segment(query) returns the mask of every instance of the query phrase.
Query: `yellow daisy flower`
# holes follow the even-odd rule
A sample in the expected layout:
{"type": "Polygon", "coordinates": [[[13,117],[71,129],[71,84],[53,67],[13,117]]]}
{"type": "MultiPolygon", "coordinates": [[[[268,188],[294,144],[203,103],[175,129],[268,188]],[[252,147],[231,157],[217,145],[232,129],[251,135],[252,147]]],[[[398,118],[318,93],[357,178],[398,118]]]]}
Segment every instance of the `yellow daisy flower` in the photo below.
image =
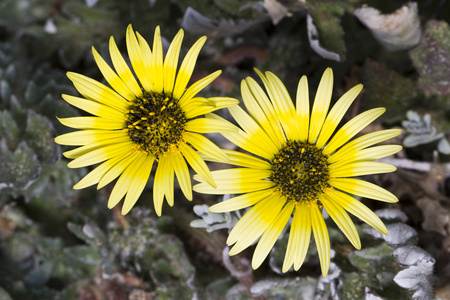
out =
{"type": "MultiPolygon", "coordinates": [[[[230,163],[240,167],[211,172],[218,188],[209,187],[204,180],[196,175],[194,179],[201,182],[193,187],[196,192],[215,194],[242,194],[211,207],[210,212],[225,212],[251,207],[230,232],[226,244],[233,245],[229,254],[234,255],[249,247],[259,238],[252,260],[252,268],[259,268],[292,215],[292,220],[288,243],[282,271],[286,272],[293,266],[297,271],[304,261],[310,241],[312,229],[319,256],[323,277],[328,273],[330,261],[330,245],[328,233],[322,214],[323,207],[357,250],[361,248],[360,237],[346,210],[386,235],[387,229],[380,219],[364,205],[349,194],[389,202],[399,201],[393,194],[374,184],[350,177],[396,171],[395,167],[389,164],[372,161],[399,152],[402,146],[394,145],[370,146],[397,136],[401,131],[396,129],[377,131],[348,141],[384,112],[385,108],[375,108],[362,113],[346,123],[335,132],[346,111],[362,89],[361,83],[354,87],[342,96],[329,112],[333,81],[333,71],[329,68],[323,73],[310,114],[310,109],[307,78],[303,76],[299,81],[295,107],[283,83],[271,72],[262,73],[257,70],[268,94],[251,77],[243,80],[241,86],[242,97],[249,114],[238,106],[230,107],[229,111],[243,130],[223,134],[226,138],[251,154],[226,150],[230,163]]],[[[217,120],[222,119],[210,113],[209,117],[217,120]]]]}
{"type": "Polygon", "coordinates": [[[183,29],[179,31],[170,45],[164,60],[159,26],[155,31],[152,51],[146,41],[139,33],[135,33],[130,24],[126,33],[126,44],[132,69],[127,65],[111,36],[109,46],[111,59],[115,72],[92,47],[95,60],[101,72],[111,88],[97,81],[80,74],[68,72],[68,77],[83,97],[63,95],[65,101],[93,115],[59,119],[63,125],[81,130],[58,136],[55,140],[58,144],[80,146],[63,154],[73,160],[67,165],[71,168],[76,168],[100,164],[73,187],[80,189],[96,184],[99,189],[119,177],[110,195],[108,207],[112,208],[125,196],[121,214],[127,214],[134,205],[145,187],[155,162],[157,166],[154,179],[153,198],[156,213],[160,217],[164,198],[172,207],[174,200],[174,174],[177,178],[180,186],[187,199],[192,200],[192,190],[190,176],[186,161],[209,184],[215,187],[215,183],[205,162],[193,148],[216,159],[226,161],[227,157],[219,148],[200,133],[231,131],[236,130],[223,121],[198,117],[202,115],[238,103],[235,99],[223,97],[207,98],[195,97],[197,93],[219,76],[222,71],[217,71],[196,82],[186,89],[194,68],[198,54],[207,38],[202,36],[186,54],[177,73],[179,55],[183,37],[183,29]]]}

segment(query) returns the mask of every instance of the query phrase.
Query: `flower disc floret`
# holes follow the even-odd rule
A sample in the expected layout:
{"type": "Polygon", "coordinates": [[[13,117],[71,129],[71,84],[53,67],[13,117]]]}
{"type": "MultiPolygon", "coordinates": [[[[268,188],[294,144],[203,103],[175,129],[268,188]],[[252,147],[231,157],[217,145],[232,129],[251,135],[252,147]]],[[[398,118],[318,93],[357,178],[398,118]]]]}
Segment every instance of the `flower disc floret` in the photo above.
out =
{"type": "Polygon", "coordinates": [[[184,113],[178,103],[178,101],[167,95],[155,93],[144,93],[142,98],[137,98],[133,101],[125,115],[125,128],[130,138],[136,145],[139,150],[154,155],[157,159],[174,147],[178,147],[179,143],[183,140],[183,135],[187,119],[184,113]]]}
{"type": "Polygon", "coordinates": [[[330,187],[329,181],[330,177],[329,172],[329,168],[327,162],[327,156],[323,154],[321,150],[314,145],[296,141],[288,141],[285,145],[274,157],[271,161],[272,169],[272,180],[276,185],[276,189],[290,201],[300,202],[307,201],[317,201],[319,195],[324,192],[326,188],[330,187]]]}

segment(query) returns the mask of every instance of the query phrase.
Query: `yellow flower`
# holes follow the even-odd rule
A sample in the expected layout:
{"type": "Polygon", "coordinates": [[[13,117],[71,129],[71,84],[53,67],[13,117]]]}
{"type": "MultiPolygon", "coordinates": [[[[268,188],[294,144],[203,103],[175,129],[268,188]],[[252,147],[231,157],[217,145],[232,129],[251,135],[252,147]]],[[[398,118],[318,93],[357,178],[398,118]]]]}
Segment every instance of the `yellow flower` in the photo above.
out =
{"type": "MultiPolygon", "coordinates": [[[[271,72],[262,73],[257,70],[269,95],[250,77],[243,80],[241,86],[242,97],[249,114],[238,106],[230,107],[229,111],[243,130],[223,134],[226,138],[251,154],[226,150],[230,163],[240,167],[230,169],[213,171],[212,175],[217,185],[216,189],[210,187],[198,175],[193,178],[201,183],[194,186],[194,191],[213,194],[243,194],[210,207],[210,212],[225,212],[251,207],[230,232],[226,243],[233,246],[229,255],[237,254],[254,243],[259,238],[252,260],[254,270],[261,265],[292,215],[292,220],[287,249],[282,270],[286,273],[293,264],[295,271],[300,268],[305,258],[310,241],[312,230],[317,247],[323,276],[328,273],[330,261],[330,244],[327,228],[321,212],[324,208],[357,250],[361,248],[360,237],[346,210],[386,235],[386,228],[380,219],[364,205],[349,194],[389,202],[399,201],[394,195],[377,185],[350,177],[396,171],[395,167],[389,164],[372,161],[399,152],[402,146],[394,145],[372,146],[398,135],[401,131],[396,129],[373,132],[348,141],[384,112],[385,108],[375,108],[362,113],[346,123],[334,133],[348,108],[363,88],[360,83],[342,96],[329,112],[333,81],[332,70],[328,68],[324,73],[320,82],[311,113],[310,109],[307,78],[303,76],[299,81],[295,107],[283,83],[271,72]]],[[[210,113],[211,118],[218,120],[221,118],[210,113]]]]}
{"type": "Polygon", "coordinates": [[[92,49],[95,60],[101,72],[111,88],[99,82],[80,74],[68,72],[67,75],[83,98],[66,95],[62,95],[65,101],[93,115],[59,119],[63,125],[81,130],[58,136],[55,140],[58,144],[80,146],[63,154],[73,160],[67,165],[71,168],[76,168],[100,164],[73,187],[78,190],[98,183],[98,190],[119,177],[110,195],[108,207],[112,208],[125,196],[121,214],[127,214],[134,205],[145,187],[155,162],[157,167],[154,179],[153,196],[154,205],[157,215],[161,215],[164,196],[171,207],[174,200],[174,173],[177,178],[180,186],[187,199],[192,200],[192,190],[190,176],[186,161],[209,185],[216,186],[205,162],[193,148],[216,159],[226,161],[227,157],[216,145],[198,133],[219,132],[236,130],[225,122],[198,116],[238,103],[235,99],[223,97],[207,98],[195,97],[197,93],[219,76],[222,71],[217,71],[186,88],[192,74],[199,52],[207,38],[201,37],[187,53],[177,73],[179,55],[183,37],[183,30],[179,31],[170,46],[164,59],[159,27],[156,27],[152,51],[146,41],[139,33],[135,33],[130,24],[126,33],[126,44],[132,68],[131,70],[119,51],[112,36],[109,43],[110,55],[115,71],[110,67],[93,47],[92,49]]]}

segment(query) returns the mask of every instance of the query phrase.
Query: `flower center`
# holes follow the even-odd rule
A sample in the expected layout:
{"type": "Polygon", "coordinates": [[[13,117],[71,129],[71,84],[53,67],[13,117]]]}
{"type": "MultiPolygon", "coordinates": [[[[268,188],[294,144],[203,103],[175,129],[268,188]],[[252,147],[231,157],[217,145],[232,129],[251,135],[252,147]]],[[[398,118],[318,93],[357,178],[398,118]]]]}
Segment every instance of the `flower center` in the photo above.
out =
{"type": "Polygon", "coordinates": [[[275,184],[278,191],[290,201],[294,201],[298,202],[305,201],[318,201],[318,196],[327,188],[331,186],[328,182],[330,178],[326,155],[314,145],[296,141],[289,141],[274,157],[270,162],[272,166],[272,179],[275,184]]]}
{"type": "Polygon", "coordinates": [[[127,130],[129,137],[137,146],[139,150],[152,154],[157,158],[167,152],[174,147],[177,147],[182,139],[187,120],[176,99],[163,94],[145,93],[142,98],[137,98],[133,100],[125,116],[125,124],[124,129],[127,130]]]}

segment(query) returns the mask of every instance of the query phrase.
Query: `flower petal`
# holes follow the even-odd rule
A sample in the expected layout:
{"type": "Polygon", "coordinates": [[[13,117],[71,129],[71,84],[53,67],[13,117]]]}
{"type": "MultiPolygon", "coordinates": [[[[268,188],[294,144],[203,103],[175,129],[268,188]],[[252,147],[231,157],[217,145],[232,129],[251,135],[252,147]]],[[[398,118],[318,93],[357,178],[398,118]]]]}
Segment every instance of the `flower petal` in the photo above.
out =
{"type": "Polygon", "coordinates": [[[67,72],[67,76],[73,83],[76,89],[87,99],[94,100],[98,102],[116,109],[124,113],[128,107],[128,104],[123,97],[116,93],[115,91],[101,83],[83,75],[71,72],[67,72]]]}
{"type": "Polygon", "coordinates": [[[333,86],[333,73],[331,68],[327,68],[323,74],[319,84],[313,105],[311,115],[309,135],[308,140],[311,144],[315,143],[318,136],[321,130],[329,108],[330,104],[333,86]]]}
{"type": "Polygon", "coordinates": [[[209,212],[217,213],[233,211],[242,209],[254,205],[260,201],[273,194],[271,190],[261,190],[240,195],[214,205],[209,208],[209,212]]]}
{"type": "Polygon", "coordinates": [[[111,119],[115,120],[119,119],[124,119],[124,114],[116,109],[99,103],[94,101],[89,100],[64,94],[63,93],[62,97],[66,102],[93,115],[107,119],[111,119]]]}
{"type": "Polygon", "coordinates": [[[197,152],[196,152],[189,146],[184,143],[180,143],[180,148],[181,152],[189,164],[198,174],[198,175],[210,185],[215,188],[217,187],[214,181],[210,171],[208,167],[204,161],[199,155],[197,152]]]}
{"type": "Polygon", "coordinates": [[[124,172],[133,161],[137,160],[140,155],[140,153],[133,153],[126,155],[123,159],[116,164],[114,165],[107,171],[104,174],[100,179],[97,186],[97,189],[100,189],[105,186],[111,182],[124,172]]]}
{"type": "Polygon", "coordinates": [[[215,144],[205,137],[199,134],[188,132],[184,133],[185,140],[201,153],[213,158],[220,162],[227,162],[228,158],[224,152],[215,144]]]}
{"type": "Polygon", "coordinates": [[[335,168],[330,168],[330,175],[332,178],[337,177],[353,177],[365,175],[385,173],[394,172],[397,168],[393,165],[381,162],[368,162],[365,161],[361,162],[357,162],[351,163],[335,168]]]}
{"type": "Polygon", "coordinates": [[[105,61],[96,50],[93,46],[92,48],[93,56],[101,72],[111,87],[119,94],[123,97],[128,100],[132,100],[136,97],[130,89],[105,61]]]}
{"type": "Polygon", "coordinates": [[[180,100],[179,101],[179,105],[182,107],[188,103],[194,96],[207,86],[213,81],[220,75],[222,71],[220,70],[219,70],[197,81],[188,88],[182,96],[180,100]]]}
{"type": "Polygon", "coordinates": [[[126,151],[121,155],[119,155],[107,160],[98,166],[81,179],[78,183],[73,186],[73,189],[82,189],[98,183],[105,174],[107,172],[117,164],[123,164],[123,160],[130,155],[126,151]]]}
{"type": "Polygon", "coordinates": [[[125,195],[132,188],[132,183],[136,173],[140,167],[141,167],[145,160],[147,155],[142,153],[136,157],[126,168],[120,176],[115,185],[111,193],[108,203],[108,208],[112,208],[118,204],[118,203],[125,195]]]}
{"type": "Polygon", "coordinates": [[[319,149],[323,147],[337,127],[350,106],[356,98],[362,89],[362,84],[359,84],[354,87],[345,93],[336,103],[328,114],[326,118],[325,122],[317,140],[316,145],[319,149]]]}
{"type": "Polygon", "coordinates": [[[338,131],[331,140],[325,147],[323,151],[324,154],[330,154],[343,145],[355,135],[381,115],[385,112],[386,108],[376,108],[364,112],[358,115],[349,121],[342,127],[338,131]]]}
{"type": "Polygon", "coordinates": [[[323,205],[330,216],[334,221],[349,240],[356,249],[361,249],[361,243],[359,235],[356,228],[354,224],[348,215],[342,207],[335,201],[331,197],[330,199],[325,193],[320,199],[323,205]]]}
{"type": "Polygon", "coordinates": [[[164,62],[164,93],[171,95],[173,91],[178,63],[178,60],[184,33],[182,29],[180,29],[174,38],[168,49],[164,62]]]}
{"type": "Polygon", "coordinates": [[[135,204],[145,187],[147,183],[152,169],[153,163],[155,159],[152,155],[148,155],[143,163],[138,168],[133,178],[125,198],[121,213],[125,216],[131,209],[135,204]]]}
{"type": "Polygon", "coordinates": [[[311,218],[310,207],[304,202],[300,202],[297,206],[293,216],[286,253],[282,269],[283,272],[287,272],[293,264],[296,271],[301,267],[306,257],[307,251],[310,243],[311,235],[311,218]]]}
{"type": "Polygon", "coordinates": [[[173,97],[176,99],[180,99],[185,91],[185,89],[192,75],[193,70],[195,66],[198,55],[205,42],[207,38],[204,36],[199,39],[196,42],[189,50],[184,59],[180,67],[176,80],[173,92],[173,97]]]}
{"type": "Polygon", "coordinates": [[[310,208],[311,216],[311,222],[315,241],[318,253],[323,277],[327,275],[329,269],[330,261],[330,242],[327,228],[321,213],[319,209],[316,204],[311,204],[310,208]]]}
{"type": "Polygon", "coordinates": [[[302,76],[300,80],[298,85],[296,99],[296,103],[297,121],[299,128],[299,132],[298,141],[304,142],[308,139],[310,116],[309,92],[308,85],[307,76],[302,76]]]}
{"type": "Polygon", "coordinates": [[[292,201],[288,201],[284,207],[273,222],[269,226],[264,232],[256,247],[253,257],[252,262],[252,268],[257,269],[262,263],[267,256],[280,235],[282,231],[285,227],[291,215],[294,208],[294,205],[292,201]]]}
{"type": "Polygon", "coordinates": [[[242,217],[231,231],[227,240],[227,245],[235,245],[230,249],[229,255],[234,255],[249,247],[268,227],[273,222],[285,203],[285,200],[277,195],[272,195],[259,202],[242,217]]]}
{"type": "Polygon", "coordinates": [[[136,97],[141,97],[142,93],[141,89],[137,81],[123,57],[117,46],[113,37],[111,37],[109,43],[110,54],[113,65],[118,75],[122,80],[128,87],[136,97]]]}
{"type": "Polygon", "coordinates": [[[172,157],[172,164],[181,189],[186,198],[190,201],[191,201],[193,197],[192,194],[192,190],[191,179],[188,167],[186,162],[181,153],[174,153],[172,157]]]}
{"type": "Polygon", "coordinates": [[[383,130],[370,133],[366,134],[355,139],[351,141],[338,150],[329,157],[328,160],[329,163],[333,163],[339,161],[343,159],[347,156],[350,156],[360,150],[373,145],[380,142],[385,141],[401,134],[401,129],[389,129],[387,130],[383,130]]]}
{"type": "Polygon", "coordinates": [[[387,234],[387,230],[385,226],[378,216],[363,204],[354,198],[349,195],[339,191],[335,190],[331,190],[327,192],[327,196],[334,201],[338,203],[346,210],[379,231],[384,234],[387,234]]]}
{"type": "Polygon", "coordinates": [[[351,162],[361,161],[374,160],[388,156],[392,155],[402,150],[402,146],[398,145],[383,145],[379,146],[376,146],[369,148],[364,149],[357,152],[354,152],[344,157],[340,160],[334,163],[333,166],[334,167],[342,166],[351,162]]]}
{"type": "Polygon", "coordinates": [[[70,117],[66,118],[57,118],[62,124],[68,127],[79,129],[96,129],[109,130],[122,129],[124,125],[124,121],[122,119],[116,120],[107,119],[99,117],[70,117]]]}
{"type": "Polygon", "coordinates": [[[347,193],[366,198],[378,200],[386,202],[392,203],[399,202],[396,196],[390,192],[372,183],[365,181],[357,179],[351,178],[335,178],[330,180],[330,185],[347,193]]]}
{"type": "Polygon", "coordinates": [[[149,77],[146,66],[143,61],[144,61],[144,57],[142,51],[142,49],[130,24],[127,28],[126,35],[126,43],[129,57],[133,70],[140,82],[144,89],[148,91],[151,86],[149,77]]]}

